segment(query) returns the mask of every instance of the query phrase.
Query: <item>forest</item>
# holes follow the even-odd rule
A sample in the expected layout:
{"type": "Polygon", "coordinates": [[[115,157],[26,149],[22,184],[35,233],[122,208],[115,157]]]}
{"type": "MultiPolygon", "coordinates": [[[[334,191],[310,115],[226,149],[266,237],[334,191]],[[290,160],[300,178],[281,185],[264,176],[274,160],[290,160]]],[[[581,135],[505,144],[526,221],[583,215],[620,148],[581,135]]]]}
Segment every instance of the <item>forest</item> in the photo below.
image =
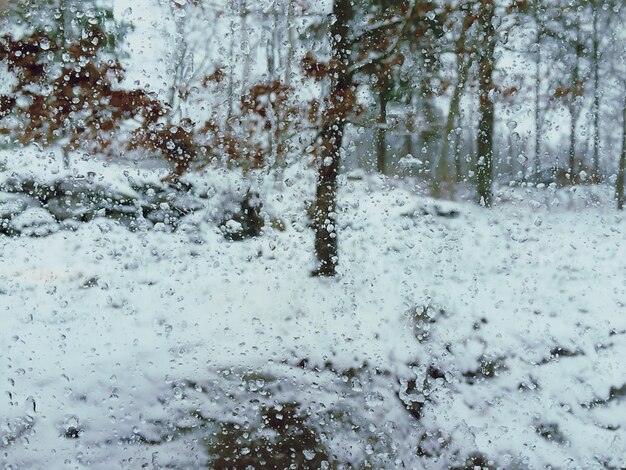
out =
{"type": "Polygon", "coordinates": [[[624,215],[626,158],[626,5],[620,0],[41,0],[0,0],[0,377],[0,463],[3,468],[233,468],[626,469],[626,219],[624,215]]]}

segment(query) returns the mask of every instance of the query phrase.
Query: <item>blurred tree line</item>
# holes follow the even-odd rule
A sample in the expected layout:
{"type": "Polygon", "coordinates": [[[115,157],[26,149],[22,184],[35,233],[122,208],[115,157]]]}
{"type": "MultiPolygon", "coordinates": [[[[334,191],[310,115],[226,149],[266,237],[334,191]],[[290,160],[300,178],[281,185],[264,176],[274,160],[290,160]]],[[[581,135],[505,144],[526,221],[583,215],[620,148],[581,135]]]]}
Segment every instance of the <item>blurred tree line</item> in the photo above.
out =
{"type": "Polygon", "coordinates": [[[626,9],[620,0],[332,0],[321,1],[177,0],[153,3],[164,12],[163,27],[168,38],[164,87],[159,92],[123,83],[127,66],[132,66],[132,53],[124,55],[124,39],[133,27],[115,18],[111,0],[26,0],[2,5],[4,18],[0,52],[6,78],[0,94],[0,130],[8,144],[62,145],[67,151],[85,146],[94,153],[144,150],[172,162],[172,171],[163,181],[174,185],[189,170],[219,164],[280,175],[281,169],[303,155],[311,156],[318,176],[312,215],[319,275],[334,275],[338,260],[336,207],[339,175],[356,152],[369,169],[384,174],[409,174],[426,182],[436,198],[455,198],[460,191],[475,193],[477,202],[490,207],[497,183],[614,184],[618,208],[624,204],[626,82],[625,23],[626,9]]]}

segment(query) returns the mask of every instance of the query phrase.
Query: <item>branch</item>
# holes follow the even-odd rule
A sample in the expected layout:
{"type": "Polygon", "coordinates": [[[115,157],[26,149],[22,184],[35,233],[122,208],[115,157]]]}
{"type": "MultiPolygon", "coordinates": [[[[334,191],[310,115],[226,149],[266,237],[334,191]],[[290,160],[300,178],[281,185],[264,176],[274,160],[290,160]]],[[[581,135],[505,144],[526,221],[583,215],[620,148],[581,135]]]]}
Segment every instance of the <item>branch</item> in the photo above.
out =
{"type": "Polygon", "coordinates": [[[348,47],[350,47],[362,40],[373,33],[381,31],[390,28],[394,27],[402,22],[402,18],[398,17],[387,21],[383,21],[369,25],[366,25],[363,29],[363,33],[348,41],[348,47]]]}
{"type": "Polygon", "coordinates": [[[412,0],[409,10],[406,15],[402,20],[402,28],[396,36],[393,44],[386,50],[372,57],[368,58],[368,60],[362,62],[354,65],[348,69],[348,74],[352,75],[358,72],[368,66],[383,62],[386,59],[394,53],[395,53],[400,43],[401,39],[406,33],[412,17],[415,6],[415,0],[412,0]]]}

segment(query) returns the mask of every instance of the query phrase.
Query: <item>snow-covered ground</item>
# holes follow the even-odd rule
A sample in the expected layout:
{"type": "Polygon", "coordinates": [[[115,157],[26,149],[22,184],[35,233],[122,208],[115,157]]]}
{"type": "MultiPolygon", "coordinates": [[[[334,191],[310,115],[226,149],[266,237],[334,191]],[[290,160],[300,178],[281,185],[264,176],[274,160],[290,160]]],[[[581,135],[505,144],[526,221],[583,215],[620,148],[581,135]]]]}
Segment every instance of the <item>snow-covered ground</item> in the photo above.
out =
{"type": "MultiPolygon", "coordinates": [[[[194,191],[208,195],[205,207],[183,218],[176,231],[148,224],[134,231],[103,217],[40,237],[0,237],[0,462],[7,468],[126,468],[271,467],[268,457],[297,467],[454,468],[620,468],[626,465],[626,219],[610,208],[579,201],[602,201],[602,195],[578,197],[567,191],[503,189],[498,206],[488,211],[467,203],[445,205],[420,196],[401,180],[343,179],[340,196],[340,275],[335,279],[313,278],[313,238],[306,219],[306,204],[313,198],[314,175],[306,168],[290,168],[283,184],[257,182],[268,220],[262,236],[238,242],[227,241],[216,222],[221,196],[247,189],[234,175],[213,170],[193,177],[194,191]]],[[[158,182],[158,174],[110,165],[94,168],[122,192],[129,178],[158,182]]],[[[37,178],[59,178],[59,170],[42,176],[52,165],[43,159],[37,178]]],[[[32,161],[4,173],[13,176],[34,167],[32,161]]],[[[78,173],[97,163],[77,162],[78,173]]]]}

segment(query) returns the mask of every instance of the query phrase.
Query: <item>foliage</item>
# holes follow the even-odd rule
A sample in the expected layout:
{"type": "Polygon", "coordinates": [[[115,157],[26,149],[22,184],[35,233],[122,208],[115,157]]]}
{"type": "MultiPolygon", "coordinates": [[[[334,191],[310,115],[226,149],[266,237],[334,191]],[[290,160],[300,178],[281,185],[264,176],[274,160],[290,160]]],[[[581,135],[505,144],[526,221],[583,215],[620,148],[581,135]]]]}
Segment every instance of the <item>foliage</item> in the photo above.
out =
{"type": "MultiPolygon", "coordinates": [[[[34,142],[46,146],[59,141],[69,149],[84,147],[102,152],[111,145],[123,122],[140,117],[153,123],[164,112],[162,106],[144,90],[124,90],[117,88],[124,76],[124,69],[114,56],[117,35],[105,29],[112,19],[110,10],[94,9],[80,15],[76,9],[70,12],[81,21],[71,21],[72,28],[67,28],[62,21],[65,11],[56,7],[52,22],[30,23],[31,27],[25,34],[9,33],[0,37],[0,58],[11,78],[9,89],[0,96],[0,132],[10,140],[24,145],[34,142]]],[[[17,14],[26,18],[55,4],[45,3],[30,11],[17,14]]]]}

